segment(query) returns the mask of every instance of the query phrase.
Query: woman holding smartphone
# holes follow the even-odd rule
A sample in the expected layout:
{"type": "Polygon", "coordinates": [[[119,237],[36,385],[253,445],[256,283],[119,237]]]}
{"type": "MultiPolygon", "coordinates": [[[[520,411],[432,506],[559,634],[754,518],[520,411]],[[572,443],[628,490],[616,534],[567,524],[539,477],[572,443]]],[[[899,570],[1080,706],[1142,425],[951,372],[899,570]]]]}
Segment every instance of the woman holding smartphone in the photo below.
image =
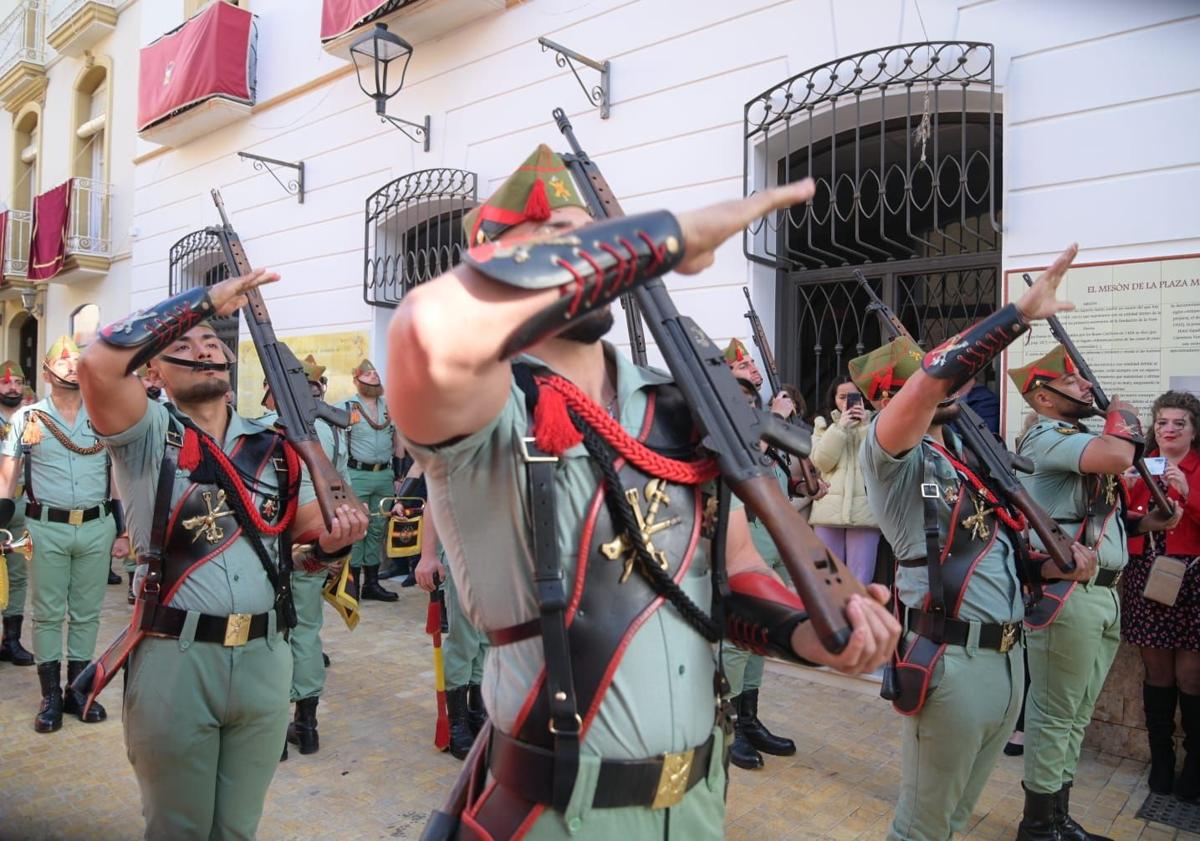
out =
{"type": "Polygon", "coordinates": [[[868,583],[873,580],[880,533],[867,501],[865,484],[858,458],[860,447],[869,429],[869,416],[861,394],[848,375],[844,375],[830,387],[827,409],[828,417],[816,417],[814,425],[814,441],[811,460],[830,487],[825,496],[812,503],[809,520],[821,541],[842,559],[861,582],[868,583]]]}
{"type": "MultiPolygon", "coordinates": [[[[1200,400],[1188,392],[1168,391],[1155,401],[1152,408],[1153,421],[1147,443],[1147,467],[1167,492],[1168,498],[1183,507],[1183,517],[1174,529],[1129,539],[1130,560],[1123,581],[1122,638],[1139,647],[1145,668],[1143,697],[1151,756],[1149,786],[1154,793],[1174,793],[1185,801],[1200,798],[1200,566],[1195,562],[1200,555],[1200,456],[1197,430],[1200,425],[1200,400]],[[1187,566],[1172,606],[1143,596],[1152,569],[1159,558],[1176,559],[1187,566]],[[1181,773],[1175,778],[1174,732],[1176,703],[1180,706],[1187,754],[1181,773]]],[[[1151,495],[1147,485],[1135,474],[1126,477],[1131,516],[1147,512],[1151,495]]],[[[1165,561],[1163,571],[1180,566],[1165,561]]],[[[1151,593],[1163,599],[1152,587],[1151,593]]]]}

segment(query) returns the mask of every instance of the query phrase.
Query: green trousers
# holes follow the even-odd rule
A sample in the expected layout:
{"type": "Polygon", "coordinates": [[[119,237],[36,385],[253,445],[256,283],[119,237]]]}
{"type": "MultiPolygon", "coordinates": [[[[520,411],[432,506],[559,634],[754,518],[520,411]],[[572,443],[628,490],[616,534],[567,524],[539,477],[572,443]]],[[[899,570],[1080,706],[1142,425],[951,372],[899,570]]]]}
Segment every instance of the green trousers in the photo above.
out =
{"type": "Polygon", "coordinates": [[[276,630],[239,648],[190,640],[189,624],[185,624],[182,639],[146,638],[131,656],[124,695],[123,720],[127,754],[140,786],[147,841],[250,841],[256,833],[267,791],[279,762],[289,716],[288,693],[293,662],[288,644],[276,630]]]}
{"type": "Polygon", "coordinates": [[[948,841],[968,823],[974,807],[1019,716],[1024,688],[1024,665],[1020,645],[1003,654],[996,651],[949,646],[940,663],[941,679],[918,715],[902,719],[902,764],[900,794],[887,841],[948,841]]]}
{"type": "MultiPolygon", "coordinates": [[[[489,646],[486,636],[478,631],[463,614],[452,579],[447,577],[444,590],[448,622],[448,632],[443,639],[443,658],[446,689],[451,689],[473,684],[481,684],[485,657],[489,646]]],[[[443,566],[448,569],[443,554],[442,559],[443,566]]]]}
{"type": "MultiPolygon", "coordinates": [[[[394,486],[392,474],[388,469],[374,472],[357,470],[350,468],[348,472],[351,486],[361,502],[367,505],[371,514],[377,513],[382,498],[394,496],[394,486]]],[[[354,544],[351,557],[351,568],[380,565],[383,557],[383,542],[387,519],[382,517],[370,517],[366,538],[354,544]]]]}
{"type": "Polygon", "coordinates": [[[1030,685],[1026,707],[1024,783],[1027,789],[1044,794],[1058,792],[1065,783],[1073,781],[1085,730],[1118,648],[1120,627],[1119,596],[1113,588],[1082,585],[1076,587],[1055,621],[1046,628],[1027,632],[1030,685]]]}
{"type": "Polygon", "coordinates": [[[67,660],[87,661],[93,657],[99,628],[100,613],[111,559],[111,545],[115,538],[115,523],[112,516],[105,516],[76,526],[29,519],[26,525],[34,541],[34,555],[31,565],[31,598],[34,654],[37,663],[60,662],[63,656],[63,620],[67,621],[67,660]]]}
{"type": "MultiPolygon", "coordinates": [[[[6,617],[24,615],[28,581],[28,564],[24,555],[18,552],[5,555],[9,582],[9,600],[1,615],[6,617]]],[[[24,501],[19,499],[16,502],[16,512],[6,527],[12,533],[13,537],[19,539],[25,530],[24,501]]]]}
{"type": "Polygon", "coordinates": [[[296,570],[292,574],[292,590],[298,625],[290,632],[289,641],[293,663],[290,697],[291,701],[319,697],[323,691],[325,679],[325,670],[320,632],[323,624],[323,604],[322,589],[326,576],[325,572],[314,574],[296,570]]]}

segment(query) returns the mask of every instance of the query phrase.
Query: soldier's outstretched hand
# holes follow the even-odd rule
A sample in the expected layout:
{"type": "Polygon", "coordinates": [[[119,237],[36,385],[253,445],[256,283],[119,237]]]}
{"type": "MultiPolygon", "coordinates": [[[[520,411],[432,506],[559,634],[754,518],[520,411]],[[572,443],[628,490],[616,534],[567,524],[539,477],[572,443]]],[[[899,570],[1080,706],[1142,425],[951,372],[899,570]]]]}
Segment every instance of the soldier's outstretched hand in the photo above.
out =
{"type": "Polygon", "coordinates": [[[676,271],[682,274],[695,274],[712,265],[716,248],[749,225],[768,213],[809,201],[815,193],[814,181],[807,178],[795,183],[763,191],[739,200],[732,200],[676,215],[683,233],[685,254],[676,271]]]}
{"type": "Polygon", "coordinates": [[[847,674],[863,674],[873,672],[888,661],[895,649],[901,630],[900,624],[886,606],[890,596],[888,589],[875,583],[867,586],[867,595],[853,595],[847,605],[844,613],[852,629],[850,641],[839,654],[832,654],[820,643],[808,622],[798,625],[791,641],[798,655],[808,660],[820,663],[847,674]]]}
{"type": "Polygon", "coordinates": [[[247,303],[246,293],[260,286],[278,281],[281,275],[264,269],[254,269],[248,274],[226,280],[209,288],[209,295],[218,316],[226,316],[231,315],[247,303]]]}
{"type": "Polygon", "coordinates": [[[321,549],[328,554],[334,554],[364,537],[366,533],[369,520],[363,505],[355,506],[344,504],[337,508],[331,526],[323,531],[318,538],[321,549]]]}
{"type": "Polygon", "coordinates": [[[1058,579],[1080,581],[1090,581],[1095,572],[1098,561],[1098,553],[1093,549],[1076,542],[1071,545],[1072,556],[1075,563],[1075,569],[1070,572],[1062,572],[1052,560],[1045,561],[1042,566],[1042,577],[1047,580],[1058,579]]]}
{"type": "Polygon", "coordinates": [[[1074,310],[1076,305],[1066,300],[1058,300],[1057,293],[1061,282],[1078,252],[1078,244],[1073,244],[1067,247],[1024,293],[1015,304],[1025,318],[1030,321],[1048,318],[1062,312],[1074,310]]]}

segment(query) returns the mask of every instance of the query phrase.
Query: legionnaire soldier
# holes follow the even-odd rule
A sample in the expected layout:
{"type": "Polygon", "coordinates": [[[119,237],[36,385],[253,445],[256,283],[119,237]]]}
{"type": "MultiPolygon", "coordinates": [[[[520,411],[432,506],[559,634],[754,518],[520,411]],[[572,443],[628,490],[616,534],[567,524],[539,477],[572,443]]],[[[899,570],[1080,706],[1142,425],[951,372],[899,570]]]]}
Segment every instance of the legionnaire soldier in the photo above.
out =
{"type": "MultiPolygon", "coordinates": [[[[1092,385],[1078,373],[1062,346],[1057,344],[1048,354],[1024,367],[1009,370],[1009,376],[1039,418],[1020,441],[1019,453],[1035,462],[1035,472],[1020,477],[1032,496],[1069,533],[1098,553],[1098,568],[1093,578],[1047,586],[1044,599],[1027,614],[1026,631],[1030,677],[1025,730],[1025,812],[1016,837],[1021,841],[1110,841],[1083,829],[1069,814],[1069,799],[1085,730],[1118,648],[1120,632],[1120,597],[1117,586],[1128,558],[1126,515],[1121,477],[1145,447],[1142,429],[1134,406],[1113,398],[1101,434],[1089,432],[1080,421],[1097,413],[1092,396],[1092,385]]],[[[1136,534],[1169,528],[1178,522],[1181,511],[1154,511],[1131,524],[1136,534]]]]}
{"type": "MultiPolygon", "coordinates": [[[[290,633],[289,644],[292,652],[293,668],[290,697],[295,706],[293,721],[287,728],[287,742],[297,745],[300,753],[306,755],[319,752],[319,738],[316,713],[325,682],[325,665],[320,631],[323,625],[323,586],[331,570],[329,565],[306,555],[295,562],[291,573],[292,591],[297,623],[290,633]]],[[[319,418],[315,424],[320,445],[336,471],[344,477],[347,473],[347,451],[344,432],[319,418]]],[[[324,399],[326,388],[325,367],[318,364],[310,353],[302,362],[305,376],[315,398],[324,399]]],[[[269,411],[257,421],[266,427],[274,426],[278,418],[269,385],[264,382],[266,390],[262,403],[269,411]]],[[[288,751],[285,743],[281,760],[287,760],[288,751]]],[[[309,501],[306,493],[302,493],[301,502],[309,501]]]]}
{"type": "MultiPolygon", "coordinates": [[[[33,655],[21,645],[23,618],[26,600],[28,576],[28,566],[25,556],[17,551],[6,556],[6,565],[9,583],[9,601],[3,612],[3,636],[0,642],[0,661],[10,662],[17,666],[31,666],[36,662],[33,655]]],[[[0,372],[0,441],[7,437],[13,416],[23,403],[25,384],[25,374],[19,363],[10,360],[4,362],[0,372]]],[[[15,535],[19,535],[24,527],[24,501],[22,497],[23,490],[19,485],[14,494],[15,512],[6,527],[15,535]]]]}
{"type": "Polygon", "coordinates": [[[733,338],[725,348],[723,352],[725,360],[736,378],[749,380],[756,390],[761,388],[764,381],[763,375],[758,368],[756,362],[744,344],[738,338],[733,338]]]}
{"type": "Polygon", "coordinates": [[[485,658],[489,645],[487,639],[467,618],[462,608],[461,599],[449,573],[444,547],[438,537],[428,503],[424,512],[421,559],[414,572],[418,586],[430,593],[440,585],[444,591],[448,630],[443,639],[442,651],[447,712],[450,725],[450,741],[448,749],[452,756],[460,760],[466,757],[487,716],[481,688],[485,658]]]}
{"type": "Polygon", "coordinates": [[[365,530],[365,512],[339,505],[331,529],[326,529],[306,478],[302,485],[298,458],[278,433],[237,414],[228,407],[229,367],[220,340],[207,319],[229,314],[245,303],[244,291],[279,278],[262,270],[212,286],[188,291],[102,330],[81,364],[81,380],[94,423],[111,452],[128,507],[132,535],[140,550],[137,615],[145,636],[129,654],[124,706],[126,749],[141,789],[147,839],[253,839],[285,736],[293,657],[284,635],[292,621],[287,548],[294,534],[297,553],[335,562],[365,530]],[[171,407],[151,402],[133,372],[154,357],[174,403],[171,407]]]}
{"type": "Polygon", "coordinates": [[[130,552],[119,505],[113,504],[109,462],[80,397],[77,369],[79,350],[70,337],[62,336],[49,350],[42,361],[51,396],[15,412],[0,451],[0,490],[11,499],[18,485],[24,485],[26,527],[30,531],[37,554],[30,573],[34,647],[42,698],[33,726],[37,732],[52,732],[61,728],[63,711],[91,724],[106,719],[104,707],[94,704],[85,716],[81,698],[71,690],[64,693],[61,671],[64,620],[66,624],[67,685],[86,667],[95,651],[101,607],[112,557],[123,557],[130,552]]]}
{"type": "MultiPolygon", "coordinates": [[[[1073,307],[1054,295],[1076,251],[1074,246],[1065,251],[1016,304],[1009,304],[927,354],[904,336],[848,363],[853,382],[879,411],[862,446],[861,459],[871,509],[895,552],[897,607],[907,632],[884,684],[896,710],[903,714],[901,790],[888,841],[946,841],[965,826],[1019,714],[1024,686],[1021,627],[1024,610],[1021,576],[1029,566],[1023,518],[982,483],[970,457],[946,426],[972,378],[1034,321],[1073,307]]],[[[1095,553],[1075,543],[1076,577],[1087,578],[1095,565],[1095,553]]],[[[1043,578],[1063,575],[1049,559],[1039,569],[1043,578]]]]}
{"type": "MultiPolygon", "coordinates": [[[[355,493],[371,512],[376,512],[383,498],[396,496],[398,483],[405,477],[402,463],[404,451],[385,403],[381,398],[383,390],[378,372],[370,360],[364,359],[351,371],[357,394],[343,402],[340,407],[351,413],[351,424],[347,431],[349,455],[348,460],[349,477],[355,493]]],[[[366,538],[354,546],[351,563],[359,598],[391,602],[397,601],[399,595],[380,586],[378,578],[386,525],[383,518],[372,518],[366,538]]]]}
{"type": "MultiPolygon", "coordinates": [[[[487,760],[494,786],[474,788],[463,816],[460,838],[722,838],[725,776],[715,689],[713,644],[722,636],[712,619],[711,540],[725,514],[706,504],[715,490],[712,462],[695,460],[692,417],[666,375],[635,366],[599,339],[613,323],[608,305],[617,294],[671,270],[691,275],[711,264],[715,247],[761,214],[811,197],[811,181],[676,217],[664,211],[593,224],[560,157],[543,145],[464,223],[473,249],[455,270],[406,294],[389,328],[389,373],[393,415],[428,482],[432,510],[465,614],[491,641],[483,685],[491,732],[487,760]],[[562,334],[535,342],[515,365],[501,355],[511,337],[550,310],[562,334]]],[[[835,658],[820,645],[797,597],[757,557],[741,507],[729,512],[724,556],[732,594],[725,604],[731,623],[776,655],[826,663],[848,672],[871,670],[889,654],[899,629],[883,607],[884,592],[850,600],[846,615],[855,629],[849,646],[835,658]]],[[[469,761],[465,775],[485,771],[469,761]]]]}

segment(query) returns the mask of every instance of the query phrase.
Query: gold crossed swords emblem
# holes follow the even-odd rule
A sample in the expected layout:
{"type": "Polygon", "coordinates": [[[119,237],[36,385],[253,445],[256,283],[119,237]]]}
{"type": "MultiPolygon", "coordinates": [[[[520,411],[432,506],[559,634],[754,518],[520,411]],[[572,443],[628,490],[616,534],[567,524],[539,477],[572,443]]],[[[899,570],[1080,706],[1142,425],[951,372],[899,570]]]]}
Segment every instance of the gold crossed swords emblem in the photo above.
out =
{"type": "Polygon", "coordinates": [[[195,532],[192,542],[196,542],[203,535],[209,543],[215,544],[224,538],[225,532],[218,522],[221,517],[234,515],[232,511],[226,506],[226,495],[224,490],[217,490],[215,507],[213,503],[213,494],[210,490],[202,492],[202,497],[208,513],[185,519],[182,524],[185,529],[195,532]]]}
{"type": "Polygon", "coordinates": [[[973,538],[977,540],[986,539],[990,533],[990,528],[985,519],[995,509],[987,508],[975,495],[969,495],[975,509],[974,513],[962,521],[962,527],[971,529],[973,538]]]}
{"type": "MultiPolygon", "coordinates": [[[[665,483],[659,479],[651,479],[646,485],[643,492],[636,488],[626,490],[625,495],[634,512],[642,539],[652,557],[664,571],[669,568],[666,552],[653,547],[652,536],[682,522],[678,516],[658,521],[660,508],[669,506],[669,498],[664,489],[665,483]],[[643,509],[643,497],[647,507],[643,509]]],[[[623,560],[623,569],[619,582],[624,583],[631,575],[636,558],[636,552],[632,542],[626,534],[622,533],[612,540],[600,546],[602,554],[610,560],[623,560]]]]}

